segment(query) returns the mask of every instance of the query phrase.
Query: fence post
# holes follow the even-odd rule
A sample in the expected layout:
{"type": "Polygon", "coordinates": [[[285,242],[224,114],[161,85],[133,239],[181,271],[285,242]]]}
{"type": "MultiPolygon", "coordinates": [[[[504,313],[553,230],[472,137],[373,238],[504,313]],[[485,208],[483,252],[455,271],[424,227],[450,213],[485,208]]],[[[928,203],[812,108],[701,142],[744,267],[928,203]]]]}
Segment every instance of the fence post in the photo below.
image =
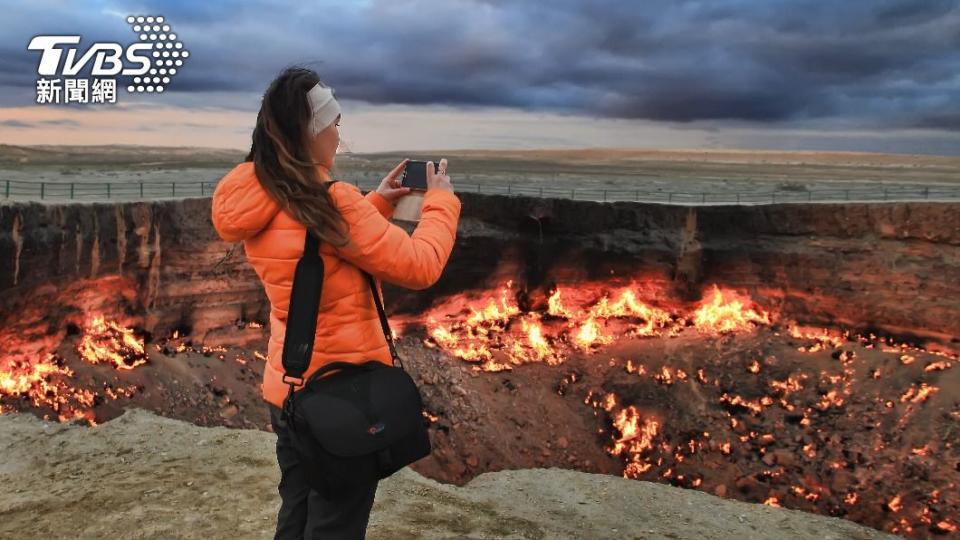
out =
{"type": "Polygon", "coordinates": [[[111,184],[112,183],[108,182],[106,184],[106,192],[108,200],[110,197],[111,199],[111,184]]]}
{"type": "Polygon", "coordinates": [[[673,192],[669,192],[668,195],[668,202],[672,202],[672,198],[673,192]]]}
{"type": "Polygon", "coordinates": [[[507,189],[508,195],[511,194],[511,185],[508,184],[507,189]]]}
{"type": "Polygon", "coordinates": [[[44,199],[45,193],[45,182],[41,182],[40,198],[43,199],[44,199]]]}
{"type": "MultiPolygon", "coordinates": [[[[929,188],[930,187],[926,186],[924,188],[924,198],[927,199],[929,198],[929,188]]],[[[8,190],[9,188],[9,180],[8,182],[8,190]]]]}
{"type": "Polygon", "coordinates": [[[5,193],[5,198],[9,198],[10,194],[10,180],[6,180],[5,193]]]}
{"type": "Polygon", "coordinates": [[[846,200],[850,201],[848,200],[850,199],[849,197],[850,193],[848,192],[851,190],[847,189],[845,190],[845,194],[846,200]]]}
{"type": "Polygon", "coordinates": [[[171,182],[172,194],[171,196],[175,198],[176,194],[175,188],[176,184],[175,182],[171,182]]]}
{"type": "Polygon", "coordinates": [[[144,195],[144,185],[142,181],[139,184],[139,188],[140,198],[142,199],[144,195]]]}
{"type": "Polygon", "coordinates": [[[701,194],[701,202],[704,203],[705,203],[706,192],[705,194],[705,192],[701,194]]]}
{"type": "Polygon", "coordinates": [[[74,199],[74,193],[75,183],[71,182],[70,185],[70,199],[74,199]]]}
{"type": "Polygon", "coordinates": [[[477,186],[477,193],[481,193],[481,184],[478,183],[477,186]]]}
{"type": "Polygon", "coordinates": [[[205,184],[204,182],[200,182],[201,194],[201,196],[205,196],[205,184]]]}

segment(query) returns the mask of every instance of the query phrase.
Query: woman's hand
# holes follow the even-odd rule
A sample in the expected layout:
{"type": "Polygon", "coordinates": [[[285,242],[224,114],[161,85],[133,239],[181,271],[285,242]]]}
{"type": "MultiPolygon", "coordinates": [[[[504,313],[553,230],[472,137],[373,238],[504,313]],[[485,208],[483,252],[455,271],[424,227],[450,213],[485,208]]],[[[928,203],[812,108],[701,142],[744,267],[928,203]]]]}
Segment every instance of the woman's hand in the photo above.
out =
{"type": "Polygon", "coordinates": [[[391,203],[395,203],[397,199],[409,193],[410,187],[401,187],[401,174],[409,158],[406,158],[396,166],[384,177],[376,191],[391,203]]]}
{"type": "Polygon", "coordinates": [[[427,184],[429,189],[441,189],[453,192],[453,187],[451,183],[450,178],[446,173],[447,166],[447,162],[446,158],[442,158],[438,165],[436,174],[434,171],[434,166],[432,161],[428,161],[426,165],[427,184]]]}

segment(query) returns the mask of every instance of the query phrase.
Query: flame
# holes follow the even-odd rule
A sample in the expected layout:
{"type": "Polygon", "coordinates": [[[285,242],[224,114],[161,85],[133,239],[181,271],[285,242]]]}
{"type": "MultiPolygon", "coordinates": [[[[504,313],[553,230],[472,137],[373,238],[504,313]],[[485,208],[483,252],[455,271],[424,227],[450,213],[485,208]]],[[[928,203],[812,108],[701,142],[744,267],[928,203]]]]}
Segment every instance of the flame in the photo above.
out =
{"type": "Polygon", "coordinates": [[[631,405],[618,411],[613,418],[613,425],[619,434],[613,441],[612,445],[607,451],[613,456],[624,456],[628,459],[622,476],[629,478],[634,478],[650,469],[652,465],[644,461],[642,455],[653,449],[653,442],[659,431],[660,425],[656,419],[642,416],[637,408],[631,405]]]}
{"type": "Polygon", "coordinates": [[[761,310],[759,311],[747,306],[753,303],[748,299],[741,297],[732,291],[720,289],[717,285],[713,285],[710,294],[700,305],[694,313],[694,324],[700,330],[706,332],[722,333],[750,329],[751,323],[760,324],[770,324],[769,314],[761,310]]]}
{"type": "Polygon", "coordinates": [[[590,346],[608,344],[612,342],[614,338],[603,335],[601,330],[595,319],[591,316],[580,326],[579,330],[574,337],[574,341],[581,349],[588,350],[592,347],[590,346]]]}
{"type": "Polygon", "coordinates": [[[483,293],[465,293],[453,296],[420,317],[427,321],[427,347],[437,347],[465,361],[478,364],[476,369],[486,371],[508,370],[515,366],[533,362],[560,365],[571,352],[590,353],[625,337],[676,336],[689,323],[702,332],[719,333],[750,329],[755,324],[770,324],[770,316],[742,295],[713,285],[708,296],[690,318],[651,305],[640,300],[636,287],[628,286],[599,291],[588,283],[574,288],[555,287],[549,294],[542,309],[521,310],[515,298],[520,295],[511,280],[494,292],[483,293]]]}
{"type": "Polygon", "coordinates": [[[135,336],[132,329],[124,328],[112,321],[108,321],[101,315],[95,315],[85,329],[85,334],[78,345],[77,349],[80,357],[91,364],[112,363],[116,368],[129,370],[146,363],[147,359],[144,347],[143,341],[135,336]]]}
{"type": "Polygon", "coordinates": [[[548,309],[547,313],[552,316],[566,318],[568,319],[573,317],[573,314],[564,308],[560,299],[561,291],[558,287],[550,296],[548,299],[548,309]]]}
{"type": "MultiPolygon", "coordinates": [[[[35,408],[48,408],[57,414],[57,421],[64,422],[75,420],[85,420],[89,425],[97,425],[91,409],[97,394],[87,389],[72,388],[67,381],[74,375],[74,371],[65,365],[63,359],[49,352],[43,359],[35,361],[19,359],[8,360],[4,368],[0,370],[0,397],[26,397],[35,408]]],[[[121,395],[134,392],[135,386],[114,389],[108,385],[104,391],[109,395],[114,392],[121,395]]]]}
{"type": "Polygon", "coordinates": [[[946,534],[957,532],[958,526],[950,521],[946,519],[936,522],[935,526],[938,532],[946,534]]]}
{"type": "Polygon", "coordinates": [[[919,403],[924,401],[939,390],[937,387],[931,386],[926,383],[922,383],[918,386],[916,385],[912,385],[900,396],[900,401],[903,402],[919,403]]]}

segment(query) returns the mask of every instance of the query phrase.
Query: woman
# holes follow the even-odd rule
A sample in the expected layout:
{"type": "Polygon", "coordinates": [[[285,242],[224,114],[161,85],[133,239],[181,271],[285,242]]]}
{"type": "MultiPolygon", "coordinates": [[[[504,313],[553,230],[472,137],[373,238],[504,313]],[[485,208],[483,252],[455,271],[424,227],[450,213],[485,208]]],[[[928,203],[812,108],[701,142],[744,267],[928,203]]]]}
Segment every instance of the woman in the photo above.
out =
{"type": "Polygon", "coordinates": [[[340,109],[331,91],[312,70],[297,67],[285,69],[269,86],[263,97],[248,157],[220,180],[212,199],[212,222],[219,236],[227,242],[243,241],[247,259],[258,274],[270,303],[270,335],[261,391],[271,413],[271,424],[278,437],[276,451],[282,478],[278,488],[281,499],[275,538],[363,538],[376,489],[376,483],[327,501],[306,485],[280,410],[290,387],[282,381],[283,369],[281,356],[290,291],[295,267],[302,253],[307,227],[320,239],[324,276],[313,354],[303,380],[323,365],[333,360],[359,362],[375,359],[391,365],[392,361],[368,282],[361,271],[369,272],[377,281],[384,280],[409,289],[426,289],[438,280],[454,246],[461,205],[446,173],[446,159],[440,161],[437,174],[428,163],[428,187],[424,196],[420,223],[411,235],[389,221],[395,200],[409,192],[398,181],[406,159],[389,172],[377,189],[364,195],[348,182],[329,183],[339,139],[340,109]]]}

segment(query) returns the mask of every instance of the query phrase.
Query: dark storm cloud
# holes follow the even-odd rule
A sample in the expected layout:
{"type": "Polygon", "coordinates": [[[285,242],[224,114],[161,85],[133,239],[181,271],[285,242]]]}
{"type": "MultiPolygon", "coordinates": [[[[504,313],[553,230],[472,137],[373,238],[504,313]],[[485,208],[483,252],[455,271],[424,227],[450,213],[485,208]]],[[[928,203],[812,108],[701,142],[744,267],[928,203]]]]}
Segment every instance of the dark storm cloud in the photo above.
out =
{"type": "MultiPolygon", "coordinates": [[[[866,126],[960,129],[960,0],[828,0],[606,1],[543,0],[535,2],[421,0],[352,2],[234,1],[208,2],[146,0],[137,13],[165,15],[192,54],[163,99],[173,102],[189,94],[226,91],[260,93],[282,66],[297,63],[312,66],[340,97],[379,103],[468,105],[493,105],[611,117],[677,121],[725,119],[764,122],[818,119],[854,120],[866,126]]],[[[30,35],[63,29],[97,37],[132,36],[120,17],[128,12],[120,2],[76,3],[77,16],[65,13],[51,22],[42,1],[6,11],[14,15],[0,23],[0,77],[6,86],[33,85],[37,54],[24,51],[30,35]]]]}
{"type": "Polygon", "coordinates": [[[78,122],[70,119],[50,119],[27,122],[15,119],[9,119],[0,121],[0,126],[15,128],[31,128],[55,126],[70,127],[78,127],[82,124],[78,122]]]}

